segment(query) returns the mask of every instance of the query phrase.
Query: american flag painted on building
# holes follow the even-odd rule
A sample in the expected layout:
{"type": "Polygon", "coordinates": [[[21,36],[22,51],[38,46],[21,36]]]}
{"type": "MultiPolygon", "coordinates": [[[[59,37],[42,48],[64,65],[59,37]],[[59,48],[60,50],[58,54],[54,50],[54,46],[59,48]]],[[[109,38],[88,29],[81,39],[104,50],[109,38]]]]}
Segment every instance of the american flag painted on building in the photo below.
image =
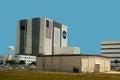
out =
{"type": "Polygon", "coordinates": [[[53,25],[52,21],[46,20],[46,37],[47,39],[51,39],[52,37],[52,29],[53,25]]]}

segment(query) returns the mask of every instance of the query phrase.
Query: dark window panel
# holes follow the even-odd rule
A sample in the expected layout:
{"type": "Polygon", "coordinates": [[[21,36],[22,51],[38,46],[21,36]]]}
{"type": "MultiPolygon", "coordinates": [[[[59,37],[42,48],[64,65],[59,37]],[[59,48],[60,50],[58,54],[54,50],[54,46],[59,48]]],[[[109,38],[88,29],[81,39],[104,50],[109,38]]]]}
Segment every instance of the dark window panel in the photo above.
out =
{"type": "Polygon", "coordinates": [[[20,30],[25,30],[25,26],[23,24],[21,27],[20,25],[20,30]]]}
{"type": "Polygon", "coordinates": [[[49,20],[46,20],[46,27],[49,28],[49,20]]]}

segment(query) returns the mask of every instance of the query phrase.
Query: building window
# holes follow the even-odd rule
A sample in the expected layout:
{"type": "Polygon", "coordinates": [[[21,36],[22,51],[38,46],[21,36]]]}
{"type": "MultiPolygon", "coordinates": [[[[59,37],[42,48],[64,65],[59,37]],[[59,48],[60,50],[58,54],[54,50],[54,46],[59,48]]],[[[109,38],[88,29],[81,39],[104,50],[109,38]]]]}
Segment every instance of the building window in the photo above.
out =
{"type": "Polygon", "coordinates": [[[46,26],[48,29],[49,25],[49,20],[46,20],[46,26]]]}
{"type": "Polygon", "coordinates": [[[20,30],[25,30],[25,26],[23,25],[21,25],[20,28],[20,30]]]}

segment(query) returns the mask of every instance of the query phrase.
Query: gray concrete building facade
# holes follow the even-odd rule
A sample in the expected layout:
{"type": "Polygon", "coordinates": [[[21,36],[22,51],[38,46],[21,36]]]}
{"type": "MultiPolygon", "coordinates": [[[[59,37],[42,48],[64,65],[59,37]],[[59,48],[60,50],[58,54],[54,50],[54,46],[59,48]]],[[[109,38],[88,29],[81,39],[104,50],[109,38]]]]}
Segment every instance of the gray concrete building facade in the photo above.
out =
{"type": "Polygon", "coordinates": [[[67,28],[66,26],[62,24],[47,18],[34,18],[29,20],[24,19],[26,20],[21,20],[17,22],[17,33],[16,37],[17,35],[16,44],[16,54],[20,54],[25,55],[23,54],[30,55],[53,55],[54,53],[54,47],[67,47],[67,28]]]}
{"type": "Polygon", "coordinates": [[[72,54],[80,54],[80,49],[77,47],[69,47],[67,46],[67,42],[68,36],[67,38],[68,33],[67,26],[64,25],[58,22],[52,20],[48,18],[33,18],[29,20],[24,19],[26,20],[21,20],[17,22],[17,33],[16,38],[17,36],[16,41],[16,54],[27,55],[46,55],[63,54],[70,53],[71,48],[72,50],[72,54]]]}

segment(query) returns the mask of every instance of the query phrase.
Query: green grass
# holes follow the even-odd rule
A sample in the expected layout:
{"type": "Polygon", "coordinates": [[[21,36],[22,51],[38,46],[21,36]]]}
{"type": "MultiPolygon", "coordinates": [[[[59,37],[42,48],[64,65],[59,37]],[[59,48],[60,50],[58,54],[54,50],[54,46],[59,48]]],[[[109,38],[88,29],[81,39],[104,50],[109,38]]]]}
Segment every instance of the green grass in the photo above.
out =
{"type": "Polygon", "coordinates": [[[0,71],[0,80],[120,80],[120,74],[110,74],[96,73],[91,73],[85,74],[81,73],[83,74],[79,73],[71,73],[57,72],[49,72],[37,71],[33,71],[23,70],[25,71],[21,70],[23,71],[0,71]]]}

